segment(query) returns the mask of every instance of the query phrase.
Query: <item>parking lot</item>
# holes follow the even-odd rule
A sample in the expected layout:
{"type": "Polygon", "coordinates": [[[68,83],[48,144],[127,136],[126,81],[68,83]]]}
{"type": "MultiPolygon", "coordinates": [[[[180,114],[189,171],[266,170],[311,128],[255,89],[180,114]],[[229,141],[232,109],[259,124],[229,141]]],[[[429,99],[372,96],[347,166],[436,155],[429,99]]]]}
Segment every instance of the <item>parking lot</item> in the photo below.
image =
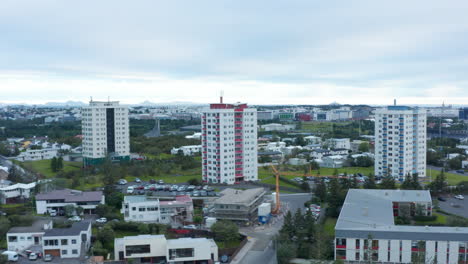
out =
{"type": "Polygon", "coordinates": [[[211,187],[206,185],[202,186],[198,186],[190,185],[186,183],[173,184],[169,184],[162,182],[150,182],[143,181],[139,182],[128,182],[124,184],[116,184],[117,188],[123,193],[127,195],[150,195],[167,197],[179,195],[188,195],[192,197],[214,197],[220,195],[211,187]]]}
{"type": "Polygon", "coordinates": [[[446,197],[446,201],[439,201],[439,205],[440,209],[446,212],[468,218],[468,201],[467,199],[461,200],[457,199],[452,196],[453,197],[446,197]]]}

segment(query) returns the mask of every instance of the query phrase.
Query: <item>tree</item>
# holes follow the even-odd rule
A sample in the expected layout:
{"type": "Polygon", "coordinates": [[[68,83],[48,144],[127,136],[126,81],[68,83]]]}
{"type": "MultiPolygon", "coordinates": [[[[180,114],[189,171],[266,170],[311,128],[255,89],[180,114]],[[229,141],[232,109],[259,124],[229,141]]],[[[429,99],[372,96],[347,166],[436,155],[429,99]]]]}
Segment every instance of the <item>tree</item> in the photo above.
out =
{"type": "Polygon", "coordinates": [[[360,152],[369,152],[369,143],[367,142],[363,142],[359,145],[358,150],[360,152]]]}
{"type": "Polygon", "coordinates": [[[315,187],[314,193],[317,198],[322,202],[326,201],[327,195],[327,187],[324,179],[322,178],[321,177],[315,187]]]}
{"type": "Polygon", "coordinates": [[[196,178],[192,178],[187,181],[189,185],[196,185],[194,186],[200,185],[200,181],[196,178]]]}
{"type": "Polygon", "coordinates": [[[391,176],[384,176],[382,179],[382,181],[379,187],[381,188],[379,189],[396,189],[395,181],[393,177],[391,176]]]}
{"type": "Polygon", "coordinates": [[[374,163],[373,159],[367,156],[360,156],[356,158],[355,165],[359,167],[370,167],[374,165],[374,163]]]}
{"type": "Polygon", "coordinates": [[[200,225],[203,221],[203,217],[199,215],[197,215],[193,217],[193,222],[198,225],[200,225]]]}
{"type": "Polygon", "coordinates": [[[224,242],[224,244],[234,241],[238,240],[239,238],[238,226],[232,222],[230,221],[222,220],[217,222],[211,226],[211,230],[214,234],[216,242],[217,241],[224,242]]]}
{"type": "Polygon", "coordinates": [[[297,249],[295,245],[291,243],[285,242],[280,242],[278,241],[279,244],[277,250],[277,258],[278,264],[289,264],[291,260],[295,257],[297,253],[297,249]]]}
{"type": "Polygon", "coordinates": [[[84,208],[80,206],[77,206],[75,209],[76,216],[77,215],[82,215],[84,211],[84,208]]]}
{"type": "Polygon", "coordinates": [[[52,172],[57,172],[58,170],[57,158],[55,157],[54,156],[51,160],[50,169],[51,167],[52,172]]]}
{"type": "Polygon", "coordinates": [[[107,205],[103,204],[98,204],[100,205],[97,205],[95,210],[96,214],[100,217],[105,217],[111,212],[111,208],[107,205]]]}
{"type": "Polygon", "coordinates": [[[108,225],[106,225],[98,231],[97,236],[97,240],[101,241],[102,244],[107,246],[110,242],[112,245],[115,237],[115,235],[114,230],[108,225]]]}
{"type": "Polygon", "coordinates": [[[57,169],[58,171],[63,169],[64,165],[63,164],[63,158],[61,157],[60,156],[57,160],[57,169]]]}
{"type": "Polygon", "coordinates": [[[75,206],[70,204],[69,204],[65,206],[64,207],[64,211],[66,216],[69,217],[73,216],[75,213],[75,206]]]}
{"type": "Polygon", "coordinates": [[[422,187],[419,182],[419,180],[418,173],[413,173],[412,176],[412,185],[414,190],[421,190],[422,188],[422,187]]]}
{"type": "Polygon", "coordinates": [[[408,173],[403,182],[401,186],[401,189],[409,190],[413,189],[413,184],[412,177],[408,174],[410,173],[408,173]]]}
{"type": "Polygon", "coordinates": [[[280,235],[281,234],[287,238],[288,240],[292,240],[295,237],[296,233],[296,229],[294,225],[292,213],[288,210],[284,218],[284,222],[282,227],[280,231],[280,235]]]}
{"type": "Polygon", "coordinates": [[[439,193],[443,191],[446,188],[447,184],[445,175],[444,170],[441,170],[439,174],[434,181],[429,184],[429,189],[433,192],[439,193]]]}
{"type": "Polygon", "coordinates": [[[19,172],[16,167],[14,164],[10,167],[9,172],[7,179],[10,181],[15,182],[17,183],[22,181],[21,176],[19,172]]]}
{"type": "Polygon", "coordinates": [[[376,189],[377,187],[375,181],[375,177],[372,173],[365,179],[364,184],[364,188],[367,189],[376,189]]]}

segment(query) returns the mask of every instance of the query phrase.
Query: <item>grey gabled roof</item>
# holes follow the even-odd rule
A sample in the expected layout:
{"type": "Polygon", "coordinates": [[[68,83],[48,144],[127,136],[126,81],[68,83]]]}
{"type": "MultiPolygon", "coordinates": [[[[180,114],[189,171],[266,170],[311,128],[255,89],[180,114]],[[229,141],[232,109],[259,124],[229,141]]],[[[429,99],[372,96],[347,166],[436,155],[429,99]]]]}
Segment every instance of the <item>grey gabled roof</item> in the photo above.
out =
{"type": "Polygon", "coordinates": [[[84,221],[83,222],[79,222],[73,223],[71,227],[69,228],[54,228],[46,231],[44,235],[44,238],[48,237],[59,236],[76,236],[80,234],[82,232],[88,230],[88,229],[91,224],[90,222],[84,221]]]}
{"type": "Polygon", "coordinates": [[[347,195],[335,228],[335,237],[358,238],[367,238],[370,236],[377,239],[437,240],[458,241],[468,241],[468,228],[464,227],[448,227],[414,226],[394,225],[393,202],[431,202],[430,192],[426,190],[381,190],[359,189],[350,189],[347,195]]]}
{"type": "Polygon", "coordinates": [[[63,199],[66,202],[91,202],[96,201],[98,202],[102,200],[103,195],[102,191],[91,191],[87,192],[75,190],[67,189],[61,190],[56,190],[46,193],[40,193],[36,195],[36,200],[59,200],[63,199]]]}

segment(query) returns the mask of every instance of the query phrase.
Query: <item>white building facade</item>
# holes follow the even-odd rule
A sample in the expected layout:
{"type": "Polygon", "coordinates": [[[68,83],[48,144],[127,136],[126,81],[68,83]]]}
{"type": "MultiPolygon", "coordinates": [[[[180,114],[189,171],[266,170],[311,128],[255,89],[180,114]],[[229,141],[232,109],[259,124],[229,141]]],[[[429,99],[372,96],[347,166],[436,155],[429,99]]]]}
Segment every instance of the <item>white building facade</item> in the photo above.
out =
{"type": "Polygon", "coordinates": [[[222,103],[216,104],[211,104],[209,109],[205,110],[202,115],[202,180],[205,182],[233,184],[237,182],[248,181],[254,181],[258,179],[257,162],[257,110],[253,108],[248,108],[246,104],[226,104],[222,103]]]}
{"type": "Polygon", "coordinates": [[[432,203],[429,191],[409,190],[380,190],[350,189],[335,227],[335,260],[341,259],[348,263],[426,263],[448,264],[467,263],[468,259],[468,228],[464,227],[429,226],[417,226],[395,225],[394,217],[400,214],[399,208],[406,206],[412,216],[416,207],[422,207],[422,215],[431,215],[432,209],[432,203]]]}
{"type": "Polygon", "coordinates": [[[53,158],[58,156],[58,150],[53,148],[46,148],[44,149],[28,149],[25,151],[20,153],[15,159],[19,161],[33,161],[40,160],[53,159],[53,158]]]}
{"type": "Polygon", "coordinates": [[[184,156],[193,156],[193,155],[201,153],[201,145],[189,145],[187,146],[182,146],[178,148],[172,148],[171,150],[171,154],[174,155],[178,154],[180,150],[181,151],[184,156]]]}
{"type": "Polygon", "coordinates": [[[105,102],[91,101],[89,105],[82,108],[83,157],[85,165],[92,165],[100,162],[108,155],[115,159],[128,160],[130,153],[129,126],[128,107],[120,106],[118,101],[111,101],[105,102]]]}
{"type": "Polygon", "coordinates": [[[408,174],[412,175],[416,173],[421,177],[426,177],[426,111],[422,109],[412,108],[405,106],[390,106],[375,110],[375,175],[381,176],[390,175],[396,178],[403,178],[408,174]]]}
{"type": "Polygon", "coordinates": [[[192,221],[193,217],[193,204],[192,199],[188,196],[176,196],[175,200],[169,201],[160,201],[159,198],[148,196],[125,196],[122,206],[121,212],[124,216],[125,221],[153,223],[159,223],[170,224],[174,222],[180,223],[184,221],[192,221]]]}
{"type": "Polygon", "coordinates": [[[84,210],[84,214],[94,214],[97,206],[105,203],[105,197],[101,191],[94,191],[86,192],[75,190],[65,189],[63,190],[56,190],[46,193],[40,193],[36,195],[36,208],[37,214],[45,214],[54,210],[59,213],[64,212],[65,206],[70,205],[76,207],[81,206],[84,210]]]}
{"type": "Polygon", "coordinates": [[[132,259],[144,263],[213,263],[218,260],[218,248],[214,240],[205,238],[190,238],[166,239],[164,235],[140,235],[130,237],[116,238],[114,241],[115,260],[120,261],[132,259]]]}
{"type": "Polygon", "coordinates": [[[36,182],[35,182],[27,184],[19,183],[0,188],[0,200],[2,204],[10,203],[14,203],[19,199],[26,199],[30,198],[33,191],[36,185],[36,182]]]}

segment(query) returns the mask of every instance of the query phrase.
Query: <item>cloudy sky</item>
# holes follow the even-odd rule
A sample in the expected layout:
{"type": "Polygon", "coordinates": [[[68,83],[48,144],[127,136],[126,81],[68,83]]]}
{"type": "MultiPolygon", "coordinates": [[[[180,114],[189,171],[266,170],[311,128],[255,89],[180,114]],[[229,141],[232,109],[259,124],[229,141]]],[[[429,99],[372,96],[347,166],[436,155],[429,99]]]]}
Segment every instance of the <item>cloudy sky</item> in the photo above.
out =
{"type": "Polygon", "coordinates": [[[254,104],[327,104],[335,101],[341,103],[390,104],[395,97],[403,104],[439,104],[443,102],[468,105],[468,0],[443,1],[437,0],[348,1],[322,0],[287,1],[255,0],[148,1],[90,0],[71,1],[55,0],[1,0],[0,7],[0,103],[37,103],[73,100],[86,101],[91,95],[95,99],[113,99],[127,103],[184,101],[206,103],[215,101],[223,89],[227,101],[242,101],[254,104]]]}

